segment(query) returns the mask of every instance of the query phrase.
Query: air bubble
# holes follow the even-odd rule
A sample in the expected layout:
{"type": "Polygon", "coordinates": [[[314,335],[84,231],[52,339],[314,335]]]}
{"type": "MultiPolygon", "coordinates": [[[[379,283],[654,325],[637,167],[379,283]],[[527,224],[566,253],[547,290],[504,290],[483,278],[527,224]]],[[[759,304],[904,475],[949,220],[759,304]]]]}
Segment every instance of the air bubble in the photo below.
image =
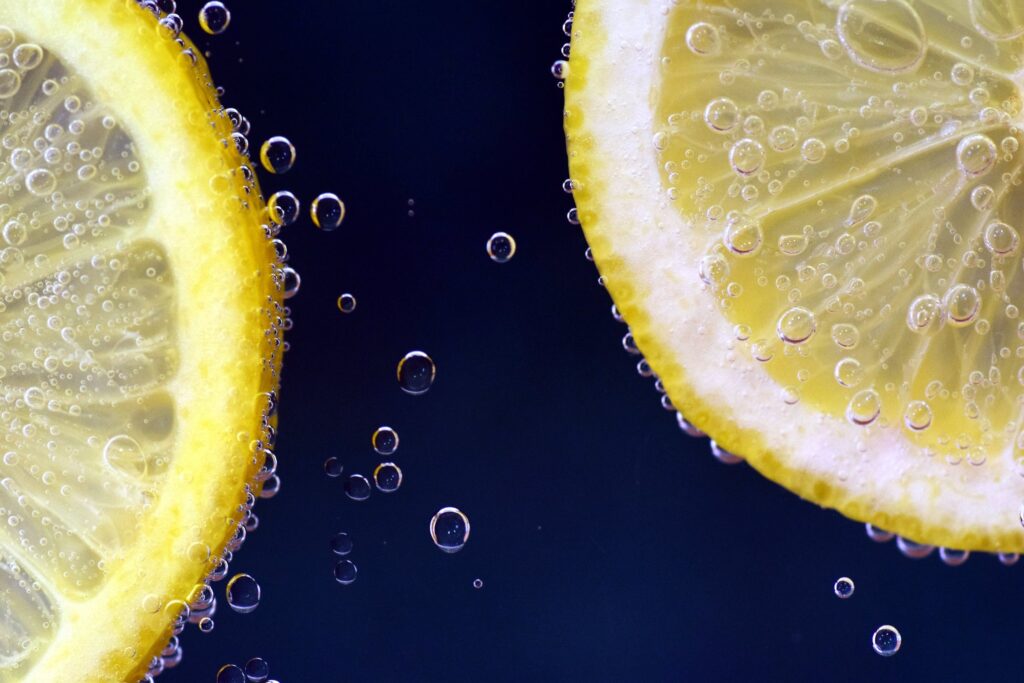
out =
{"type": "Polygon", "coordinates": [[[414,351],[407,354],[402,358],[397,367],[397,379],[402,390],[411,395],[420,395],[426,393],[431,387],[436,375],[436,367],[432,359],[425,353],[421,351],[414,351]]]}
{"type": "Polygon", "coordinates": [[[52,194],[56,188],[57,184],[56,176],[50,171],[46,169],[36,169],[28,173],[25,180],[26,187],[33,195],[40,196],[46,196],[52,194]]]}
{"type": "Polygon", "coordinates": [[[391,455],[396,452],[399,445],[399,437],[396,431],[392,428],[388,426],[380,426],[372,435],[371,442],[374,449],[379,455],[391,455]]]}
{"type": "Polygon", "coordinates": [[[739,109],[733,100],[724,97],[715,99],[709,102],[704,111],[704,120],[707,126],[712,130],[716,132],[725,133],[731,131],[739,124],[740,118],[739,109]]]}
{"type": "Polygon", "coordinates": [[[551,74],[560,81],[565,80],[569,74],[569,62],[563,59],[561,59],[554,62],[551,67],[551,74]]]}
{"type": "Polygon", "coordinates": [[[847,577],[840,577],[834,584],[833,588],[835,595],[841,599],[848,599],[854,594],[855,588],[853,580],[847,577]]]}
{"type": "Polygon", "coordinates": [[[325,231],[333,231],[340,226],[345,216],[346,210],[344,203],[334,193],[322,193],[314,199],[310,207],[311,219],[316,227],[325,231]]]}
{"type": "Polygon", "coordinates": [[[785,342],[792,344],[799,344],[804,342],[812,336],[816,329],[816,322],[814,314],[808,309],[801,307],[793,307],[781,315],[777,323],[777,334],[785,342]]]}
{"type": "Polygon", "coordinates": [[[248,683],[264,683],[269,676],[270,671],[268,663],[263,658],[255,657],[246,662],[244,669],[246,677],[248,678],[248,683]]]}
{"type": "Polygon", "coordinates": [[[340,312],[345,313],[351,313],[356,309],[357,301],[354,295],[350,293],[343,293],[338,298],[336,303],[340,312]]]}
{"type": "Polygon", "coordinates": [[[232,577],[227,584],[225,594],[229,607],[237,613],[250,613],[258,607],[261,596],[261,588],[255,579],[248,574],[240,573],[232,577]]]}
{"type": "Polygon", "coordinates": [[[339,477],[343,471],[343,466],[340,460],[336,457],[331,456],[326,459],[323,466],[325,473],[328,477],[335,478],[339,477]]]}
{"type": "Polygon", "coordinates": [[[995,255],[1004,256],[1013,253],[1017,248],[1019,244],[1019,236],[1016,230],[1012,226],[1000,221],[993,221],[986,226],[984,234],[984,242],[987,249],[995,255]]]}
{"type": "Polygon", "coordinates": [[[486,246],[487,252],[491,259],[497,263],[506,263],[512,259],[516,251],[516,243],[514,238],[506,232],[495,232],[488,240],[486,246]]]}
{"type": "Polygon", "coordinates": [[[287,138],[282,136],[274,136],[265,141],[261,146],[260,155],[261,163],[266,170],[275,174],[284,174],[293,167],[296,157],[296,149],[287,138]]]}
{"type": "Polygon", "coordinates": [[[769,135],[769,146],[774,150],[778,152],[785,152],[795,147],[798,141],[799,136],[795,128],[787,125],[782,125],[773,128],[769,135]]]}
{"type": "Polygon", "coordinates": [[[878,418],[881,408],[881,400],[877,392],[872,389],[866,389],[856,393],[851,399],[847,407],[846,414],[848,419],[855,424],[860,425],[867,425],[872,423],[878,418]]]}
{"type": "Polygon", "coordinates": [[[765,150],[761,144],[749,138],[745,138],[736,142],[729,151],[729,161],[734,171],[741,176],[749,176],[759,171],[765,160],[765,150]]]}
{"type": "Polygon", "coordinates": [[[894,627],[890,625],[884,625],[877,628],[872,635],[872,646],[875,652],[882,656],[892,656],[898,652],[902,644],[902,638],[900,632],[894,627]]]}
{"type": "Polygon", "coordinates": [[[904,424],[910,429],[914,431],[921,431],[926,429],[932,424],[932,411],[927,402],[919,400],[915,400],[908,403],[904,415],[904,424]]]}
{"type": "Polygon", "coordinates": [[[840,7],[836,20],[836,31],[841,42],[852,60],[868,70],[884,73],[901,73],[914,70],[924,60],[927,44],[924,26],[915,9],[904,0],[848,0],[840,7]]]}
{"type": "Polygon", "coordinates": [[[860,333],[857,327],[851,324],[845,323],[837,323],[832,326],[831,331],[831,337],[834,343],[841,348],[846,349],[852,349],[856,347],[859,342],[860,337],[860,333]]]}
{"type": "Polygon", "coordinates": [[[367,478],[360,474],[352,474],[346,480],[344,486],[344,490],[347,497],[355,501],[365,501],[370,497],[371,491],[371,486],[367,478]]]}
{"type": "Polygon", "coordinates": [[[470,524],[467,516],[455,507],[446,507],[439,510],[431,519],[429,527],[430,535],[436,546],[447,553],[455,553],[462,549],[468,540],[470,533],[470,524]]]}
{"type": "Polygon", "coordinates": [[[986,211],[991,208],[995,196],[995,192],[993,188],[987,185],[979,185],[972,190],[970,197],[972,206],[979,211],[986,211]]]}
{"type": "Polygon", "coordinates": [[[821,140],[817,138],[808,138],[801,146],[801,156],[804,161],[811,164],[817,164],[824,160],[827,150],[825,143],[821,140]]]}
{"type": "Polygon", "coordinates": [[[387,493],[395,492],[400,488],[403,478],[402,472],[398,465],[392,462],[385,462],[379,464],[375,469],[373,473],[373,477],[376,488],[382,492],[387,493]]]}
{"type": "Polygon", "coordinates": [[[350,560],[345,559],[340,561],[335,565],[333,573],[336,580],[339,584],[346,585],[350,585],[356,580],[358,572],[356,565],[350,560]]]}
{"type": "Polygon", "coordinates": [[[294,223],[300,214],[301,206],[297,197],[291,191],[278,191],[271,195],[267,203],[267,206],[271,220],[276,224],[282,226],[288,226],[294,223]]]}
{"type": "Polygon", "coordinates": [[[975,177],[983,175],[992,169],[998,157],[998,153],[995,143],[987,136],[983,134],[974,134],[963,138],[958,145],[956,151],[956,156],[958,167],[963,174],[970,177],[975,177]]]}
{"type": "Polygon", "coordinates": [[[918,333],[932,332],[941,327],[944,321],[943,305],[938,297],[930,293],[916,297],[908,308],[906,320],[908,328],[912,331],[918,333]]]}
{"type": "Polygon", "coordinates": [[[944,304],[950,324],[960,327],[970,325],[976,320],[981,304],[980,295],[974,287],[966,284],[957,284],[948,291],[945,297],[944,304]]]}
{"type": "Polygon", "coordinates": [[[838,383],[845,387],[851,388],[860,384],[864,377],[864,372],[860,362],[853,358],[843,358],[836,363],[834,370],[834,376],[838,383]]]}
{"type": "Polygon", "coordinates": [[[734,214],[730,218],[723,237],[724,245],[734,253],[741,256],[748,256],[756,254],[763,242],[763,232],[759,223],[742,214],[734,214]]]}
{"type": "Polygon", "coordinates": [[[711,24],[704,22],[699,22],[690,26],[687,31],[685,39],[687,47],[695,54],[700,56],[717,54],[721,47],[721,41],[717,29],[711,24]]]}
{"type": "Polygon", "coordinates": [[[217,0],[211,0],[204,5],[200,10],[199,15],[199,21],[202,29],[207,33],[213,35],[221,34],[228,28],[231,18],[231,13],[223,3],[217,0]]]}
{"type": "Polygon", "coordinates": [[[354,544],[349,534],[345,532],[339,532],[332,537],[330,541],[330,548],[332,553],[339,556],[346,556],[353,550],[354,544]]]}

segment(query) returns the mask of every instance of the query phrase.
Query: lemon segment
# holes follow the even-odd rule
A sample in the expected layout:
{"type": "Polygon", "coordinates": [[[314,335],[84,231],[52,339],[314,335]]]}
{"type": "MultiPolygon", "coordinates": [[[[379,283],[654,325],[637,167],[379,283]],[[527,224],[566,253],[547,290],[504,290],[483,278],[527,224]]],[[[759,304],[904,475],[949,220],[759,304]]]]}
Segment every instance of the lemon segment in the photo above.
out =
{"type": "Polygon", "coordinates": [[[821,505],[924,543],[974,550],[1024,550],[1020,511],[1024,495],[1024,355],[1021,167],[1023,17],[1007,3],[984,0],[874,0],[757,2],[753,0],[579,0],[574,16],[565,123],[578,214],[605,281],[642,350],[685,418],[770,478],[821,505]]]}
{"type": "Polygon", "coordinates": [[[280,273],[261,221],[263,200],[231,138],[231,126],[218,105],[206,67],[187,41],[177,42],[135,3],[121,0],[0,0],[0,419],[4,423],[0,459],[0,681],[138,680],[168,639],[171,623],[205,578],[239,525],[249,491],[256,492],[279,363],[280,273]]]}

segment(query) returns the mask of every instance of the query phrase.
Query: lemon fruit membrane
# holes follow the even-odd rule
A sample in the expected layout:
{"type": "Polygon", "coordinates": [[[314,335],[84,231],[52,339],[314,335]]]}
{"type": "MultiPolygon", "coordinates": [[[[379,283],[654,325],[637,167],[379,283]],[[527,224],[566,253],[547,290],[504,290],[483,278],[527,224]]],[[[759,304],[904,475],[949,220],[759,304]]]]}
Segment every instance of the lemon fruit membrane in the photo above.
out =
{"type": "Polygon", "coordinates": [[[0,0],[0,422],[0,681],[138,680],[169,638],[171,625],[200,589],[257,493],[277,377],[282,278],[261,223],[263,204],[246,159],[239,154],[200,57],[135,3],[118,0],[0,0]]]}
{"type": "Polygon", "coordinates": [[[1024,275],[1021,262],[1024,207],[1021,142],[1024,10],[1001,0],[786,0],[769,4],[750,0],[578,0],[574,18],[564,114],[578,214],[608,287],[640,347],[685,418],[778,482],[812,501],[924,543],[967,549],[1017,551],[1024,549],[1020,513],[1024,492],[1024,275]]]}

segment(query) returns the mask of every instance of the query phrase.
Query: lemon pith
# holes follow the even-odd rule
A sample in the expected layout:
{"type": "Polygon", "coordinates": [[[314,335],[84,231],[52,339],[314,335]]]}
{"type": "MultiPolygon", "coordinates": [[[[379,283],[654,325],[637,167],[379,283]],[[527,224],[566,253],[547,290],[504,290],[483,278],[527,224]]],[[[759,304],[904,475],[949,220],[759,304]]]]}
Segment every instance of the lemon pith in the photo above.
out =
{"type": "Polygon", "coordinates": [[[1018,316],[1024,285],[1020,259],[1021,208],[1019,138],[1022,17],[998,3],[884,0],[821,2],[692,1],[579,0],[574,17],[564,119],[579,217],[609,290],[642,350],[680,412],[724,447],[743,456],[762,473],[810,500],[926,544],[1006,552],[1024,549],[1019,513],[1024,494],[1021,461],[1021,347],[1018,316]]]}
{"type": "Polygon", "coordinates": [[[231,138],[232,126],[220,108],[205,64],[188,41],[177,42],[152,14],[126,0],[0,0],[0,139],[2,150],[0,201],[4,243],[0,249],[0,334],[4,335],[0,368],[6,434],[0,467],[0,505],[6,522],[0,541],[0,681],[138,680],[167,641],[172,623],[200,586],[237,530],[252,493],[257,493],[279,364],[281,282],[272,247],[262,226],[264,206],[258,188],[231,138]]]}

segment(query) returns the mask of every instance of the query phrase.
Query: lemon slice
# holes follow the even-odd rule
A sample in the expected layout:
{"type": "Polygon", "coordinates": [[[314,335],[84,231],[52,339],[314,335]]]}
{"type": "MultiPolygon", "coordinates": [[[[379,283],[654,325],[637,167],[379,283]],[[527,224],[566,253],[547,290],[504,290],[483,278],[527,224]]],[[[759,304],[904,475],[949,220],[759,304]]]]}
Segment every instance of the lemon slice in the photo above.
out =
{"type": "Polygon", "coordinates": [[[171,626],[238,529],[264,457],[269,394],[276,385],[280,273],[260,222],[262,199],[231,139],[232,128],[217,103],[206,68],[187,42],[177,43],[153,15],[124,0],[0,0],[0,422],[0,681],[137,681],[169,639],[171,626]]]}
{"type": "Polygon", "coordinates": [[[1024,492],[1024,275],[1021,264],[1024,199],[1021,150],[1024,10],[1000,0],[579,0],[574,19],[566,92],[565,123],[579,217],[608,287],[640,347],[685,418],[772,479],[812,501],[926,544],[1003,552],[1024,550],[1020,513],[1024,492]]]}

